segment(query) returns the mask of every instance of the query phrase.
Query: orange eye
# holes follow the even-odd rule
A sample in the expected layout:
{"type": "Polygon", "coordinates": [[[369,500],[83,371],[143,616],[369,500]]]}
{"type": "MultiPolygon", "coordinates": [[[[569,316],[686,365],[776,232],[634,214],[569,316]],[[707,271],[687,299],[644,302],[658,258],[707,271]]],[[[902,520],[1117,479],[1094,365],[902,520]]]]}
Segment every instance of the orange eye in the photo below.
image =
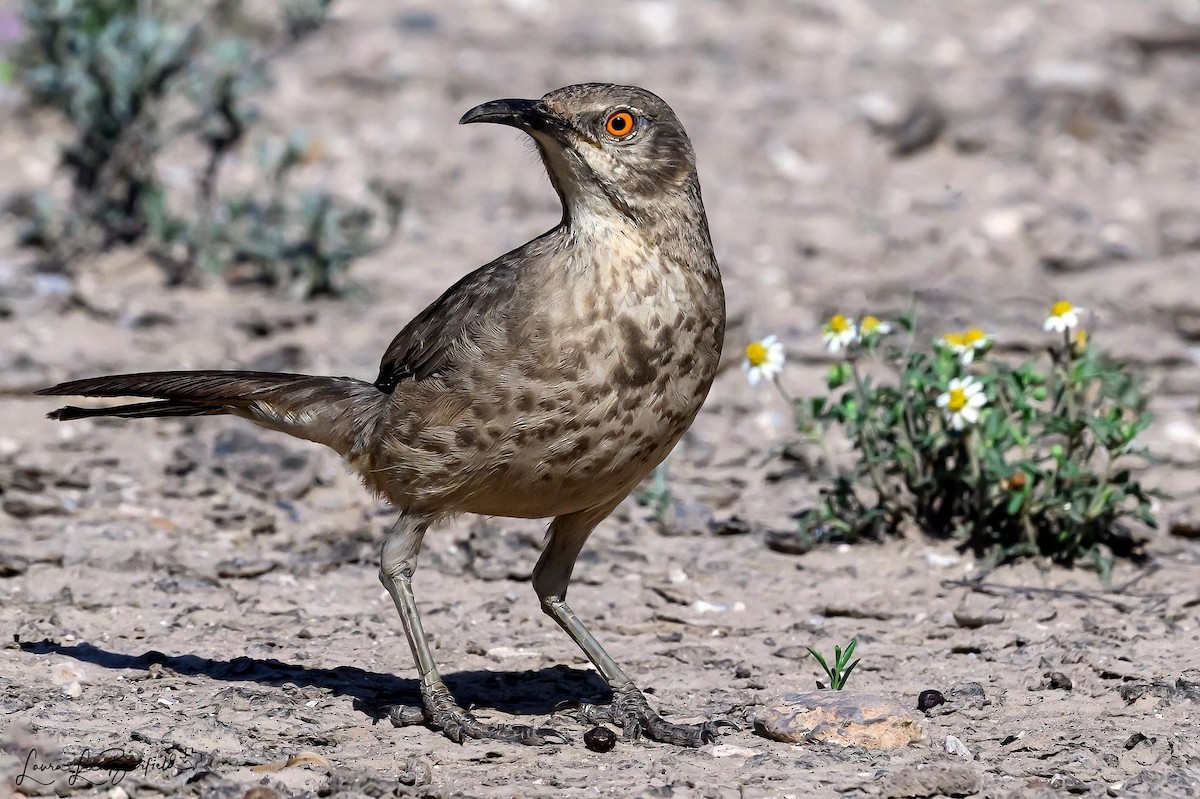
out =
{"type": "Polygon", "coordinates": [[[611,135],[617,138],[622,138],[630,134],[634,128],[634,117],[627,111],[618,111],[609,116],[606,122],[605,129],[611,135]]]}

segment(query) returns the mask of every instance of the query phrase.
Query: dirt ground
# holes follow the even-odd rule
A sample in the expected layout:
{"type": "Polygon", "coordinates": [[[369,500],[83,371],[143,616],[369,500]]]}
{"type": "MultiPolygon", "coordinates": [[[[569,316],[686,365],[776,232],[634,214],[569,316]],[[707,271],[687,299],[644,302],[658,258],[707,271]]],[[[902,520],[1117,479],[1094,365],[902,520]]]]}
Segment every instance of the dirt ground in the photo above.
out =
{"type": "MultiPolygon", "coordinates": [[[[1200,542],[1195,539],[1200,503],[1200,5],[1188,0],[889,2],[882,0],[645,0],[617,3],[338,0],[332,23],[277,63],[277,82],[263,100],[268,131],[307,127],[321,146],[305,177],[353,195],[373,175],[403,184],[407,200],[401,235],[384,251],[354,265],[350,297],[307,304],[218,285],[167,291],[156,268],[129,252],[94,263],[74,288],[32,271],[6,220],[0,228],[0,703],[2,794],[239,797],[262,785],[279,795],[532,797],[1001,796],[1195,796],[1200,790],[1200,542]],[[56,404],[28,392],[69,377],[160,368],[266,368],[373,378],[379,355],[398,328],[457,277],[556,223],[558,204],[531,149],[512,130],[454,125],[462,111],[488,98],[530,96],[583,79],[643,84],[671,102],[696,142],[708,211],[731,305],[730,360],[693,430],[669,461],[675,520],[664,530],[649,507],[630,501],[595,533],[575,574],[573,607],[671,719],[731,718],[743,728],[698,751],[624,740],[603,755],[583,748],[585,725],[554,709],[564,700],[607,700],[604,686],[571,642],[540,613],[528,580],[543,530],[539,523],[462,519],[429,536],[414,586],[450,688],[483,717],[559,726],[575,744],[533,749],[479,742],[456,745],[424,727],[394,728],[377,709],[418,697],[409,650],[373,563],[390,512],[373,504],[332,453],[224,419],[58,424],[42,418],[56,404]],[[998,335],[1003,355],[1039,346],[1045,309],[1062,296],[1088,309],[1096,342],[1146,371],[1156,420],[1145,439],[1160,459],[1140,476],[1168,493],[1148,568],[1120,565],[1109,589],[1091,572],[1024,563],[965,586],[978,567],[945,540],[906,540],[785,555],[763,545],[767,532],[789,529],[818,488],[765,457],[790,433],[779,397],[747,386],[736,359],[749,338],[778,333],[791,356],[785,379],[796,393],[817,388],[825,363],[817,330],[833,311],[891,316],[916,303],[933,332],[973,324],[998,335]],[[857,634],[862,662],[851,686],[914,706],[921,690],[939,690],[951,700],[924,718],[926,742],[888,752],[767,741],[743,722],[784,693],[811,688],[818,671],[803,647],[827,650],[857,634]],[[85,750],[110,754],[73,775],[59,767],[85,750]],[[946,752],[947,735],[962,741],[968,754],[946,752]]],[[[57,127],[0,86],[0,196],[45,184],[54,170],[57,127]]]]}

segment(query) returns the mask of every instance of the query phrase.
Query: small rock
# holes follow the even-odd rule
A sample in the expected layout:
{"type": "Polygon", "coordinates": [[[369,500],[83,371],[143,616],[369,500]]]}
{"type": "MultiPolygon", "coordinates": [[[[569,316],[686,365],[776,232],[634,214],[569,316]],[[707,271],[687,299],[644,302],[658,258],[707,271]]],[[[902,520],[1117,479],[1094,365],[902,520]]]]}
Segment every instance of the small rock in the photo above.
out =
{"type": "Polygon", "coordinates": [[[1045,674],[1046,680],[1045,684],[1049,689],[1070,691],[1073,687],[1073,683],[1069,677],[1061,672],[1055,671],[1045,674]]]}
{"type": "Polygon", "coordinates": [[[1200,250],[1200,213],[1190,209],[1167,209],[1158,216],[1158,224],[1162,254],[1172,255],[1193,250],[1200,250]]]}
{"type": "Polygon", "coordinates": [[[962,560],[956,555],[942,553],[934,551],[925,551],[924,557],[928,565],[935,568],[949,568],[958,564],[962,560]]]}
{"type": "Polygon", "coordinates": [[[1184,509],[1171,519],[1168,530],[1171,535],[1189,540],[1200,540],[1200,510],[1194,507],[1189,507],[1184,509]]]}
{"type": "Polygon", "coordinates": [[[583,738],[585,746],[590,750],[600,753],[606,753],[612,750],[615,746],[617,742],[617,736],[612,730],[605,727],[597,726],[585,732],[583,738]]]}
{"type": "Polygon", "coordinates": [[[981,218],[980,223],[984,235],[993,241],[1007,241],[1017,238],[1024,230],[1026,222],[1026,210],[1021,207],[996,209],[988,212],[981,218]]]}
{"type": "Polygon", "coordinates": [[[64,687],[72,683],[80,683],[88,681],[88,676],[81,666],[75,663],[68,662],[56,663],[51,668],[51,681],[56,685],[64,687]]]}
{"type": "Polygon", "coordinates": [[[945,698],[942,693],[936,690],[923,690],[918,697],[917,709],[923,712],[927,711],[946,702],[945,698]]]}
{"type": "Polygon", "coordinates": [[[60,498],[44,494],[36,495],[15,495],[6,497],[2,506],[4,511],[15,518],[24,519],[39,516],[64,515],[67,510],[60,498]]]}
{"type": "Polygon", "coordinates": [[[63,694],[71,698],[78,698],[82,696],[83,692],[82,685],[77,681],[71,681],[62,686],[62,690],[63,694]]]}
{"type": "Polygon", "coordinates": [[[972,796],[982,791],[982,777],[978,770],[969,766],[961,765],[931,765],[925,767],[903,769],[885,777],[882,782],[880,797],[884,799],[922,799],[939,796],[960,797],[972,796]]]}
{"type": "Polygon", "coordinates": [[[730,744],[720,744],[709,747],[707,751],[714,757],[718,758],[731,757],[753,757],[762,753],[757,750],[730,744]]]}
{"type": "Polygon", "coordinates": [[[277,562],[261,559],[245,560],[239,557],[219,562],[216,568],[217,575],[222,578],[229,578],[248,579],[257,577],[272,571],[280,566],[277,562]]]}
{"type": "Polygon", "coordinates": [[[805,534],[798,530],[768,530],[764,537],[764,542],[768,549],[782,554],[795,555],[802,555],[811,551],[817,542],[813,536],[805,534]]]}
{"type": "Polygon", "coordinates": [[[1147,741],[1154,742],[1154,740],[1139,732],[1135,732],[1128,738],[1124,744],[1124,749],[1131,750],[1140,744],[1147,741]]]}
{"type": "Polygon", "coordinates": [[[968,760],[972,758],[970,751],[962,741],[953,735],[947,735],[944,745],[945,751],[949,754],[961,757],[968,760]]]}
{"type": "Polygon", "coordinates": [[[29,564],[28,558],[8,553],[0,553],[0,578],[7,578],[21,575],[27,571],[29,564]]]}
{"type": "Polygon", "coordinates": [[[119,786],[115,786],[108,791],[106,795],[106,799],[129,799],[129,795],[123,787],[119,786]]]}
{"type": "Polygon", "coordinates": [[[768,738],[789,743],[813,741],[876,749],[898,748],[922,741],[925,734],[920,721],[907,710],[888,698],[874,695],[841,691],[823,690],[814,692],[786,694],[779,703],[760,710],[755,720],[755,732],[768,738]]]}
{"type": "Polygon", "coordinates": [[[943,716],[962,710],[973,710],[982,708],[990,703],[986,696],[983,688],[979,683],[969,682],[949,689],[944,694],[945,703],[928,711],[930,716],[943,716]]]}
{"type": "Polygon", "coordinates": [[[802,660],[812,656],[807,647],[798,645],[789,645],[780,648],[774,651],[773,655],[784,659],[795,660],[802,660]]]}
{"type": "Polygon", "coordinates": [[[957,626],[967,629],[976,629],[988,625],[1000,623],[1004,621],[1004,615],[985,612],[975,612],[965,609],[958,609],[953,612],[953,617],[957,626]]]}
{"type": "Polygon", "coordinates": [[[1082,781],[1075,777],[1068,775],[1060,774],[1056,774],[1049,782],[1050,787],[1055,790],[1068,792],[1074,794],[1084,794],[1090,792],[1090,784],[1082,781]]]}

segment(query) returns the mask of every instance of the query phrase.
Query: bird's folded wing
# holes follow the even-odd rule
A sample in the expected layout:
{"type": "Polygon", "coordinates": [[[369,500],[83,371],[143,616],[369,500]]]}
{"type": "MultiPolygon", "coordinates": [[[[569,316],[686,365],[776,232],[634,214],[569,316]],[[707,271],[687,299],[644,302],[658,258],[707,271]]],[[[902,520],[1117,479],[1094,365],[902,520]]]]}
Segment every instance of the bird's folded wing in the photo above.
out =
{"type": "Polygon", "coordinates": [[[393,340],[382,358],[379,375],[374,385],[383,392],[390,393],[404,380],[421,380],[447,368],[451,363],[458,345],[466,343],[490,319],[497,319],[513,311],[511,307],[515,292],[517,268],[511,253],[468,274],[412,320],[393,340]]]}

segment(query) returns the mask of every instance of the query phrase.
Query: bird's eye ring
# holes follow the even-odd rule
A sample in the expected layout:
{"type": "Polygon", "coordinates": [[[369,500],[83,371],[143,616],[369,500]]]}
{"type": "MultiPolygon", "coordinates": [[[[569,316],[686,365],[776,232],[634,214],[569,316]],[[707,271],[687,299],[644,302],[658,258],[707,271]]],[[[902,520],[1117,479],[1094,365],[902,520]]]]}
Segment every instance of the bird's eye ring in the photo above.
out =
{"type": "Polygon", "coordinates": [[[605,129],[608,134],[619,139],[628,136],[635,129],[634,119],[631,113],[627,111],[618,111],[613,113],[608,117],[605,125],[605,129]]]}

